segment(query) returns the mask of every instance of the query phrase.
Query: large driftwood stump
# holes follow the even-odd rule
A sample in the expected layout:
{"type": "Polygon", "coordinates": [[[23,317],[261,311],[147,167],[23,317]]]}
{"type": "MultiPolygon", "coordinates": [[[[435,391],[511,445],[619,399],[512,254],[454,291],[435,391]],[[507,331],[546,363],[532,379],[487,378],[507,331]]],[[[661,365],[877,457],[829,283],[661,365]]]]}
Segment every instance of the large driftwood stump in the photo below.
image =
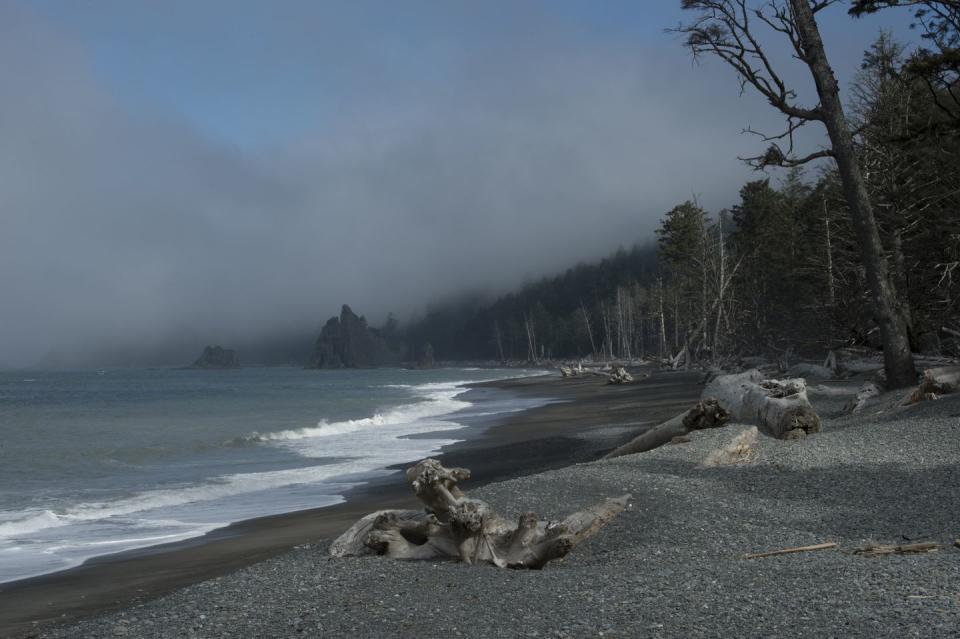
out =
{"type": "Polygon", "coordinates": [[[470,471],[460,468],[447,469],[434,459],[425,459],[406,471],[407,480],[420,500],[425,504],[425,511],[395,510],[375,512],[361,519],[330,545],[330,554],[339,557],[373,554],[384,554],[393,559],[457,558],[468,564],[490,563],[499,567],[538,569],[551,560],[565,556],[579,543],[591,537],[625,508],[631,495],[610,499],[573,514],[559,522],[541,522],[534,513],[524,513],[515,523],[500,516],[484,501],[466,497],[457,484],[470,477],[470,471]]]}
{"type": "Polygon", "coordinates": [[[705,389],[702,395],[715,397],[719,403],[730,415],[730,421],[756,425],[767,434],[782,440],[820,431],[820,419],[807,398],[806,385],[804,379],[766,380],[757,369],[742,373],[718,376],[705,389]]]}

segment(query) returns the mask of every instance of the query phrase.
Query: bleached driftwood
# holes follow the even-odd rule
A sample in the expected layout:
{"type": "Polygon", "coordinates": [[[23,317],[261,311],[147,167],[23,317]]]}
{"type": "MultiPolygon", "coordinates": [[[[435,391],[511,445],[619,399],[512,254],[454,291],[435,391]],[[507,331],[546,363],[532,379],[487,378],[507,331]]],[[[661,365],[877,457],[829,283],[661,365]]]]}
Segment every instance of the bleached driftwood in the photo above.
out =
{"type": "Polygon", "coordinates": [[[877,397],[882,394],[882,389],[878,383],[873,381],[868,381],[863,384],[855,396],[848,401],[844,406],[842,410],[844,413],[849,414],[860,412],[870,400],[877,397]]]}
{"type": "Polygon", "coordinates": [[[935,552],[942,549],[942,545],[935,542],[920,542],[909,544],[871,544],[855,550],[854,554],[858,555],[873,556],[880,556],[894,554],[909,554],[928,553],[935,552]]]}
{"type": "Polygon", "coordinates": [[[610,384],[621,384],[634,381],[632,375],[623,367],[617,367],[609,377],[607,382],[610,384]]]}
{"type": "Polygon", "coordinates": [[[711,452],[702,464],[707,467],[727,466],[748,463],[755,459],[756,455],[755,447],[758,436],[758,430],[756,426],[752,426],[743,430],[738,434],[727,444],[711,452]]]}
{"type": "Polygon", "coordinates": [[[604,460],[626,455],[648,451],[670,442],[677,437],[681,437],[695,430],[720,427],[726,424],[729,418],[727,412],[720,407],[716,399],[709,397],[700,401],[691,409],[643,433],[629,442],[617,448],[604,456],[604,460]]]}
{"type": "Polygon", "coordinates": [[[576,376],[575,369],[567,366],[560,366],[559,369],[563,378],[568,378],[576,376]]]}
{"type": "Polygon", "coordinates": [[[804,379],[766,380],[758,370],[753,370],[742,373],[718,376],[703,391],[704,396],[715,397],[722,408],[729,413],[731,421],[756,425],[767,434],[780,439],[792,438],[820,431],[820,419],[807,397],[804,379]]]}
{"type": "Polygon", "coordinates": [[[631,495],[610,499],[573,514],[559,522],[540,522],[534,513],[525,513],[514,523],[498,515],[485,501],[466,497],[457,484],[470,477],[470,471],[460,468],[447,469],[434,459],[425,459],[406,471],[406,479],[426,507],[425,512],[404,510],[375,512],[361,519],[331,545],[330,554],[339,557],[381,553],[395,559],[457,558],[466,563],[490,563],[499,567],[520,568],[540,568],[549,561],[565,556],[579,543],[591,537],[625,508],[631,495]]]}
{"type": "Polygon", "coordinates": [[[838,548],[838,544],[834,542],[825,542],[825,543],[796,547],[787,548],[769,551],[748,554],[744,555],[743,559],[751,559],[760,558],[805,552],[833,549],[838,548]]]}
{"type": "Polygon", "coordinates": [[[960,367],[956,366],[932,368],[924,370],[919,386],[909,397],[907,403],[914,403],[937,398],[941,395],[951,393],[960,390],[960,367]]]}

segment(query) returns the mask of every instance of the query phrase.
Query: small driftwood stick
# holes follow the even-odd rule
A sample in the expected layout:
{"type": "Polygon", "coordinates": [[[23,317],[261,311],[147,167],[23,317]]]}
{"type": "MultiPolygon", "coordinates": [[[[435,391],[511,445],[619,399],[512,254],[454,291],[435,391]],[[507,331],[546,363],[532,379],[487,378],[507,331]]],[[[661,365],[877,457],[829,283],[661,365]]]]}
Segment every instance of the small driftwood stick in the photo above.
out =
{"type": "Polygon", "coordinates": [[[789,554],[823,550],[837,548],[839,544],[832,542],[818,544],[798,547],[794,547],[764,552],[747,554],[742,557],[745,559],[752,559],[789,554]]]}

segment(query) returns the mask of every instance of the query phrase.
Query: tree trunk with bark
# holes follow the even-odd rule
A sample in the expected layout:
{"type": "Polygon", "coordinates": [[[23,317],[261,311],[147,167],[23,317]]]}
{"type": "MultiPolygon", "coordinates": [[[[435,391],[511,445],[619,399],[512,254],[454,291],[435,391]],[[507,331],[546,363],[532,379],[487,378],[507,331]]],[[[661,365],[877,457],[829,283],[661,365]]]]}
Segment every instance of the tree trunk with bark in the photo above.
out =
{"type": "Polygon", "coordinates": [[[794,21],[801,44],[805,62],[812,73],[820,101],[819,109],[831,142],[832,154],[837,163],[844,193],[850,211],[864,266],[876,319],[880,327],[883,346],[887,381],[891,388],[900,388],[914,385],[917,375],[910,348],[906,323],[898,308],[897,295],[889,276],[888,267],[869,196],[857,159],[853,139],[845,116],[837,82],[826,55],[813,10],[808,0],[790,0],[794,21]]]}

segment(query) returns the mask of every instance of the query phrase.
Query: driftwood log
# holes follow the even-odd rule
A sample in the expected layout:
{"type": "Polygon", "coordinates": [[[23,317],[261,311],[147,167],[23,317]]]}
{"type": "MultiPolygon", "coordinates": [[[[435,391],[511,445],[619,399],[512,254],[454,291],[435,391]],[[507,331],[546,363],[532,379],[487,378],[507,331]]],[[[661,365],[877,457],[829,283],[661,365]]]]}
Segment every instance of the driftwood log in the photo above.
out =
{"type": "Polygon", "coordinates": [[[609,459],[626,455],[648,451],[670,442],[676,437],[684,436],[695,430],[699,430],[724,426],[729,419],[729,414],[720,406],[715,398],[709,397],[700,401],[691,409],[643,433],[629,442],[617,448],[605,455],[604,459],[609,459]]]}
{"type": "Polygon", "coordinates": [[[608,384],[622,384],[634,381],[633,376],[623,367],[616,367],[608,379],[608,384]]]}
{"type": "Polygon", "coordinates": [[[924,370],[919,386],[909,397],[908,404],[937,398],[941,395],[960,391],[960,367],[956,366],[944,367],[932,368],[924,370]]]}
{"type": "Polygon", "coordinates": [[[756,425],[766,434],[781,439],[795,438],[806,434],[819,432],[821,423],[818,415],[811,405],[807,397],[805,380],[801,379],[767,380],[757,369],[742,373],[719,376],[706,386],[702,396],[714,397],[722,408],[728,412],[730,421],[756,425]]]}
{"type": "Polygon", "coordinates": [[[403,560],[445,558],[456,558],[468,564],[488,563],[501,567],[538,569],[551,560],[565,556],[579,543],[591,537],[627,507],[630,494],[610,499],[573,514],[559,522],[540,522],[534,513],[525,513],[516,521],[510,521],[500,516],[484,501],[467,497],[457,484],[471,476],[469,470],[458,468],[447,469],[434,459],[425,459],[406,471],[407,481],[425,506],[425,511],[399,510],[379,511],[362,518],[331,545],[330,554],[337,557],[379,554],[403,560]]]}
{"type": "Polygon", "coordinates": [[[859,412],[864,409],[867,404],[870,400],[880,396],[883,391],[879,383],[874,381],[867,381],[861,386],[856,395],[846,402],[842,410],[846,414],[851,414],[859,412]]]}

